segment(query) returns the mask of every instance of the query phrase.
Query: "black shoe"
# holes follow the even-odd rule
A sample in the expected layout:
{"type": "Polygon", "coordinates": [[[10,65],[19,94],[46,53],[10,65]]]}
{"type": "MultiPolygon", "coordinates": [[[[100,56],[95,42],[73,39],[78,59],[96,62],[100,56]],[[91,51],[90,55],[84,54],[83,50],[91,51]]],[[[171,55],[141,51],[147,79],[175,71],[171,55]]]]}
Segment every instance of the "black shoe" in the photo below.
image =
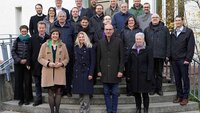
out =
{"type": "Polygon", "coordinates": [[[156,92],[159,96],[163,96],[163,91],[158,91],[156,92]]]}
{"type": "Polygon", "coordinates": [[[94,98],[93,97],[92,93],[90,96],[89,94],[90,99],[94,98]]]}
{"type": "Polygon", "coordinates": [[[41,104],[42,104],[42,100],[38,101],[35,101],[33,105],[33,106],[37,106],[41,104]]]}
{"type": "Polygon", "coordinates": [[[154,91],[152,92],[150,92],[149,95],[155,95],[156,92],[154,91]]]}
{"type": "Polygon", "coordinates": [[[25,102],[20,100],[18,104],[20,106],[22,106],[24,103],[25,102]]]}
{"type": "Polygon", "coordinates": [[[148,108],[144,108],[144,113],[148,113],[148,108]]]}
{"type": "Polygon", "coordinates": [[[136,113],[141,113],[141,108],[137,108],[136,111],[136,113]]]}
{"type": "Polygon", "coordinates": [[[23,104],[28,105],[31,103],[27,101],[23,104]]]}
{"type": "Polygon", "coordinates": [[[72,97],[72,93],[67,93],[67,95],[66,93],[67,97],[72,97]]]}
{"type": "Polygon", "coordinates": [[[130,93],[127,93],[127,96],[132,96],[134,94],[130,93]]]}

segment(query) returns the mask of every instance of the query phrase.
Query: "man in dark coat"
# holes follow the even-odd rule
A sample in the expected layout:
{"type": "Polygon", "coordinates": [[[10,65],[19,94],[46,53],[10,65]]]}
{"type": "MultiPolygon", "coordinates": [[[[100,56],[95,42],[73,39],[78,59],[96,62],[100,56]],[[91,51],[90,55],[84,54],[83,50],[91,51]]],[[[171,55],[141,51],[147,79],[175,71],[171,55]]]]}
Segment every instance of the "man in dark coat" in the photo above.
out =
{"type": "Polygon", "coordinates": [[[97,46],[97,68],[98,76],[100,76],[103,83],[104,92],[104,96],[107,110],[108,113],[116,113],[117,111],[118,100],[119,92],[119,82],[121,81],[121,77],[123,76],[124,65],[123,64],[123,44],[121,40],[114,35],[113,36],[114,30],[114,29],[112,25],[110,24],[106,24],[104,30],[106,36],[107,37],[100,40],[97,46]]]}
{"type": "Polygon", "coordinates": [[[179,16],[176,16],[175,21],[176,28],[172,31],[171,36],[171,58],[170,56],[173,71],[174,73],[176,87],[177,93],[177,98],[172,102],[176,103],[180,103],[180,105],[187,105],[188,101],[188,98],[190,90],[190,81],[188,75],[188,69],[189,65],[192,60],[194,54],[194,50],[195,42],[194,35],[193,31],[189,28],[184,26],[183,24],[184,22],[183,17],[179,16]]]}
{"type": "Polygon", "coordinates": [[[72,79],[73,65],[73,56],[74,40],[74,30],[70,23],[67,20],[66,22],[67,17],[65,12],[64,11],[60,11],[58,14],[58,21],[55,22],[53,28],[55,28],[59,29],[60,33],[61,33],[60,38],[61,39],[63,43],[65,43],[68,50],[69,57],[70,59],[68,64],[66,68],[66,88],[63,92],[63,95],[68,95],[66,96],[70,97],[72,96],[71,91],[71,83],[72,79]]]}
{"type": "Polygon", "coordinates": [[[43,19],[47,16],[42,13],[43,7],[41,4],[36,4],[35,7],[36,13],[38,13],[30,18],[29,27],[29,31],[31,36],[35,35],[33,34],[38,34],[38,29],[37,24],[38,22],[43,20],[43,19]]]}
{"type": "Polygon", "coordinates": [[[98,40],[100,40],[102,38],[103,34],[103,26],[104,28],[103,20],[104,16],[103,11],[103,6],[101,4],[97,4],[96,7],[96,11],[95,9],[96,13],[96,14],[90,18],[90,24],[93,28],[94,29],[95,29],[98,40]]]}
{"type": "Polygon", "coordinates": [[[35,101],[33,105],[34,106],[38,106],[36,105],[42,104],[42,96],[41,79],[41,73],[42,67],[40,63],[39,63],[37,59],[38,59],[38,57],[41,45],[45,42],[46,42],[46,40],[50,37],[45,33],[46,29],[46,25],[45,22],[41,21],[39,21],[37,25],[38,27],[38,32],[40,33],[33,35],[30,39],[28,55],[28,65],[29,65],[32,72],[33,77],[34,76],[36,92],[36,96],[35,101]]]}
{"type": "Polygon", "coordinates": [[[80,17],[87,16],[87,9],[85,8],[83,8],[82,4],[82,0],[75,0],[76,6],[78,8],[79,12],[78,14],[80,17]]]}
{"type": "Polygon", "coordinates": [[[71,11],[71,19],[70,17],[69,22],[75,31],[76,29],[77,31],[78,25],[79,27],[81,17],[77,14],[79,14],[79,9],[77,7],[73,7],[71,11]]]}
{"type": "Polygon", "coordinates": [[[62,2],[64,1],[60,0],[55,0],[55,2],[56,8],[55,6],[56,12],[57,17],[59,15],[57,14],[61,11],[64,11],[66,13],[67,19],[66,20],[70,19],[70,15],[68,9],[62,7],[62,2]]]}
{"type": "Polygon", "coordinates": [[[162,77],[164,62],[167,58],[168,59],[170,51],[170,36],[168,28],[160,21],[160,18],[158,14],[153,14],[151,18],[151,22],[149,26],[144,31],[145,36],[146,38],[146,42],[147,46],[150,46],[153,50],[154,65],[155,83],[155,91],[151,93],[153,94],[156,93],[159,95],[163,95],[162,88],[162,83],[163,75],[162,77]]]}
{"type": "Polygon", "coordinates": [[[86,16],[89,18],[90,18],[96,14],[95,10],[96,8],[96,4],[97,0],[90,0],[90,5],[91,5],[87,10],[86,16]]]}

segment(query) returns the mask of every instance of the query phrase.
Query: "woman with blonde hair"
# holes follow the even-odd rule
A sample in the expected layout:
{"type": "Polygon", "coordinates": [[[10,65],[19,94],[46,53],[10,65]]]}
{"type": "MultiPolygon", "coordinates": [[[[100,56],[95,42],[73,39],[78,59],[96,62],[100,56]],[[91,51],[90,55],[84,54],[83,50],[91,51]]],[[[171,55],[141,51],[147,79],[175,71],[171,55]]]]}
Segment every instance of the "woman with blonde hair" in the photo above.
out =
{"type": "Polygon", "coordinates": [[[41,86],[47,89],[48,89],[48,100],[51,111],[51,113],[59,113],[60,102],[61,102],[62,89],[66,84],[66,73],[65,75],[66,69],[65,67],[69,61],[69,57],[67,49],[65,45],[60,39],[60,33],[58,29],[52,29],[50,33],[50,35],[51,39],[48,40],[41,46],[38,58],[38,62],[43,66],[42,69],[42,77],[41,86]],[[54,109],[55,106],[55,111],[54,109]]]}
{"type": "Polygon", "coordinates": [[[86,33],[81,31],[81,32],[78,33],[75,43],[74,52],[74,66],[73,81],[72,83],[73,87],[72,89],[73,93],[78,94],[79,94],[80,98],[80,113],[89,113],[90,111],[90,95],[94,94],[93,93],[93,76],[95,64],[95,60],[96,56],[95,50],[92,45],[89,38],[86,33]]]}

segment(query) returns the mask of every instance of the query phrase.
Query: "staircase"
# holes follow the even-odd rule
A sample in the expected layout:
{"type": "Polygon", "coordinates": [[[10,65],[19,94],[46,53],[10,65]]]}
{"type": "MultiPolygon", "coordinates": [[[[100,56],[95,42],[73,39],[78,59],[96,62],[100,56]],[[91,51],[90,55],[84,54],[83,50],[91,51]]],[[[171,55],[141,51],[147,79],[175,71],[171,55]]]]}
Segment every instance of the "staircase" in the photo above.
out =
{"type": "MultiPolygon", "coordinates": [[[[189,102],[189,104],[185,106],[181,106],[178,104],[171,103],[174,98],[176,94],[175,89],[175,85],[170,83],[163,83],[163,86],[164,96],[160,96],[156,95],[150,96],[150,104],[149,113],[169,113],[182,112],[198,110],[198,103],[194,102],[189,102]]],[[[3,102],[1,106],[3,110],[9,110],[21,112],[26,113],[49,113],[50,109],[48,103],[48,95],[46,90],[44,90],[43,93],[43,99],[44,103],[43,104],[33,108],[32,104],[28,105],[18,106],[18,101],[11,101],[3,102]]],[[[118,103],[118,113],[134,113],[136,109],[135,106],[135,101],[133,96],[129,97],[126,96],[126,89],[125,80],[124,78],[120,84],[120,95],[118,103]]],[[[97,85],[95,85],[94,96],[91,101],[91,113],[106,113],[106,108],[104,100],[103,92],[103,88],[99,79],[97,81],[97,85]]],[[[74,95],[71,97],[64,96],[62,99],[60,109],[60,113],[79,113],[79,99],[78,95],[74,95]]],[[[33,91],[35,91],[35,88],[33,84],[33,91]]]]}

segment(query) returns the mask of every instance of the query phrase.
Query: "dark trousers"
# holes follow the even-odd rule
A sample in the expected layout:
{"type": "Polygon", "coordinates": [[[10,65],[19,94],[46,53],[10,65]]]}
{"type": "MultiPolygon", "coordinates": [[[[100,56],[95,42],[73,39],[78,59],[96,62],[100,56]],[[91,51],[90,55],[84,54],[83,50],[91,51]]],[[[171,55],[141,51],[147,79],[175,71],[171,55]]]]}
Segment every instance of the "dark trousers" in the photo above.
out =
{"type": "Polygon", "coordinates": [[[15,65],[15,85],[14,98],[21,101],[29,102],[33,99],[32,90],[32,77],[30,71],[25,67],[27,66],[23,65],[19,64],[20,65],[15,65]]]}
{"type": "Polygon", "coordinates": [[[35,84],[36,97],[35,101],[42,101],[42,93],[41,80],[41,75],[36,75],[34,76],[35,84]]]}
{"type": "Polygon", "coordinates": [[[149,97],[148,93],[140,93],[134,93],[136,104],[136,108],[137,108],[141,109],[142,99],[143,97],[143,104],[144,108],[147,108],[148,110],[149,106],[149,97]],[[142,98],[141,95],[141,94],[142,94],[142,98]]]}
{"type": "Polygon", "coordinates": [[[174,74],[176,87],[177,93],[177,97],[185,99],[188,99],[188,97],[190,89],[190,83],[188,75],[188,69],[189,65],[188,64],[184,64],[184,60],[179,60],[175,61],[172,61],[172,67],[174,74]],[[183,85],[182,83],[183,80],[183,85]]]}
{"type": "Polygon", "coordinates": [[[162,76],[163,73],[164,59],[158,58],[154,58],[154,68],[155,82],[154,80],[155,88],[156,93],[157,92],[162,91],[162,84],[163,74],[162,76]]]}
{"type": "Polygon", "coordinates": [[[73,68],[73,62],[71,58],[67,66],[66,67],[66,87],[65,87],[63,92],[64,94],[69,93],[71,93],[72,86],[71,88],[72,82],[73,68]]]}

